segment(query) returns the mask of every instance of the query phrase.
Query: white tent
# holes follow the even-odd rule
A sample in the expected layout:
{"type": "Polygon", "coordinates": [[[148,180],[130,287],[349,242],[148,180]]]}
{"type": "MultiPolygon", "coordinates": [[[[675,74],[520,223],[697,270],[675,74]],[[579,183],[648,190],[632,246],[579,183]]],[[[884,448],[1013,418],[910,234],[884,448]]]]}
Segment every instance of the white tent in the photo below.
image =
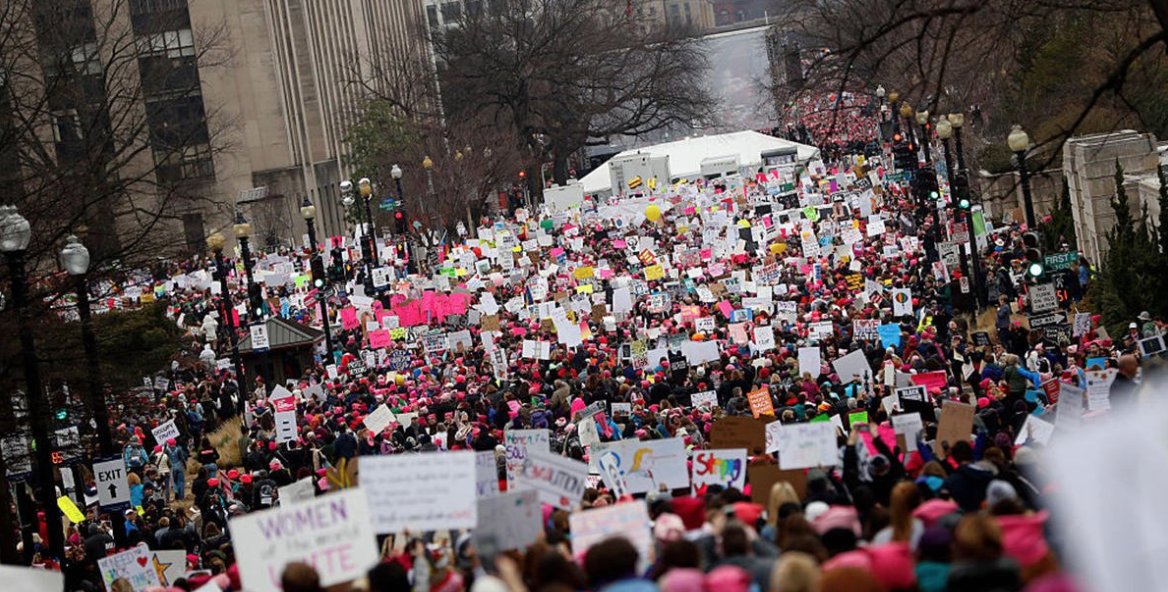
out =
{"type": "MultiPolygon", "coordinates": [[[[818,152],[817,148],[752,131],[742,131],[718,135],[695,137],[682,140],[627,150],[618,154],[614,158],[639,153],[655,156],[667,156],[671,178],[692,180],[701,176],[701,161],[711,158],[736,156],[742,170],[752,172],[762,165],[761,154],[768,151],[795,148],[800,162],[814,158],[818,152]]],[[[607,163],[587,174],[582,180],[585,193],[609,195],[612,189],[609,165],[607,163]]]]}

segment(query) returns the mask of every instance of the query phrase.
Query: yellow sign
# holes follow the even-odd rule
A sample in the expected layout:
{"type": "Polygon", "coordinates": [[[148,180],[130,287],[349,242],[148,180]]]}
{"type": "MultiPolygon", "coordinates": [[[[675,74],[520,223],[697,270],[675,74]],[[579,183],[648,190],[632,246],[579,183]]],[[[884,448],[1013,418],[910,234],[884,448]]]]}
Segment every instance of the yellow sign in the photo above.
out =
{"type": "Polygon", "coordinates": [[[85,521],[85,516],[78,508],[73,501],[73,500],[66,496],[62,496],[57,499],[57,504],[59,508],[69,520],[75,524],[85,521]]]}
{"type": "Polygon", "coordinates": [[[665,274],[663,267],[659,264],[655,264],[647,267],[644,270],[645,276],[647,281],[652,281],[662,279],[664,278],[665,274]]]}
{"type": "Polygon", "coordinates": [[[594,288],[592,284],[589,283],[576,286],[575,290],[577,294],[586,294],[590,295],[594,292],[594,288]]]}
{"type": "Polygon", "coordinates": [[[581,280],[592,278],[594,275],[594,267],[590,266],[581,266],[574,270],[573,274],[576,279],[581,280]]]}

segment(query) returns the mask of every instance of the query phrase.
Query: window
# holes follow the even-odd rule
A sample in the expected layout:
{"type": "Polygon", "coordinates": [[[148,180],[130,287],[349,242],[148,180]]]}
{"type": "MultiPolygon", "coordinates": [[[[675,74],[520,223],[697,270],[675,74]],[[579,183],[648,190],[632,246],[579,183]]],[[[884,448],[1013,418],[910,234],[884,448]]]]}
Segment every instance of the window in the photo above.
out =
{"type": "Polygon", "coordinates": [[[88,43],[74,47],[71,51],[71,60],[77,72],[83,74],[95,75],[102,73],[102,66],[99,57],[98,47],[96,43],[88,43]]]}
{"type": "Polygon", "coordinates": [[[79,140],[82,136],[82,131],[80,118],[76,110],[70,109],[52,113],[53,123],[52,129],[55,143],[61,143],[79,140]]]}
{"type": "Polygon", "coordinates": [[[157,173],[161,182],[173,182],[185,179],[194,179],[214,176],[214,171],[209,144],[197,144],[180,148],[172,151],[164,150],[155,150],[154,156],[158,169],[157,173]]]}
{"type": "Polygon", "coordinates": [[[188,57],[195,55],[192,31],[188,28],[146,35],[138,37],[137,42],[140,57],[163,55],[170,58],[188,57]]]}
{"type": "Polygon", "coordinates": [[[437,6],[433,5],[427,5],[426,8],[427,14],[427,18],[429,26],[433,28],[438,27],[440,23],[438,19],[438,13],[437,6]]]}
{"type": "Polygon", "coordinates": [[[462,6],[460,1],[444,2],[441,7],[443,22],[449,24],[455,22],[460,18],[462,6]]]}

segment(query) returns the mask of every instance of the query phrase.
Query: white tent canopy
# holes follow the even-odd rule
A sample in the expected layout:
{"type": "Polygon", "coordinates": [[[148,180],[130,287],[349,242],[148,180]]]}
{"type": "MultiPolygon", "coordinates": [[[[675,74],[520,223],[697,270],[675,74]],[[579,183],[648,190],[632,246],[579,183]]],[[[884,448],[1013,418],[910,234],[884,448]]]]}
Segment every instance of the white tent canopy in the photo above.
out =
{"type": "MultiPolygon", "coordinates": [[[[623,151],[613,158],[640,153],[655,156],[667,156],[671,178],[692,180],[701,176],[701,164],[703,160],[718,157],[737,156],[741,169],[752,172],[762,165],[761,154],[768,151],[795,148],[800,162],[814,158],[818,152],[818,148],[752,131],[742,131],[717,135],[696,137],[623,151]]],[[[611,188],[610,166],[606,163],[588,174],[581,180],[586,194],[610,194],[611,188]]]]}

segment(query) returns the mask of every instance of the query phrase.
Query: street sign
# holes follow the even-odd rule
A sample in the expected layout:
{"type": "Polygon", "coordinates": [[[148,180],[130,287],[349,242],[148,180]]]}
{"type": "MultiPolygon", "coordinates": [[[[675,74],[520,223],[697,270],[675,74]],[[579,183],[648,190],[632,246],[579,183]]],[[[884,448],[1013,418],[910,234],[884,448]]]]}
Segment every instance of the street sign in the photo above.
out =
{"type": "Polygon", "coordinates": [[[269,336],[265,322],[249,326],[251,341],[253,351],[260,352],[268,350],[270,346],[269,336]]]}
{"type": "Polygon", "coordinates": [[[6,477],[9,481],[16,482],[25,481],[31,476],[32,464],[28,438],[23,435],[17,434],[0,439],[0,446],[6,466],[6,477]]]}
{"type": "Polygon", "coordinates": [[[383,289],[389,286],[389,278],[391,273],[391,269],[387,267],[377,267],[372,270],[372,282],[375,289],[383,289]]]}
{"type": "Polygon", "coordinates": [[[123,510],[129,508],[130,498],[130,491],[127,478],[126,466],[124,460],[120,458],[97,463],[93,466],[100,507],[105,510],[123,510]]]}
{"type": "Polygon", "coordinates": [[[1059,311],[1047,314],[1039,315],[1032,315],[1029,319],[1029,324],[1031,329],[1036,329],[1041,327],[1057,325],[1063,323],[1067,320],[1067,316],[1059,311]]]}
{"type": "Polygon", "coordinates": [[[1045,266],[1048,271],[1053,271],[1070,270],[1073,265],[1078,263],[1079,257],[1078,252],[1067,252],[1065,253],[1059,253],[1049,254],[1044,256],[1044,262],[1045,266]]]}
{"type": "Polygon", "coordinates": [[[1058,307],[1058,300],[1054,284],[1046,283],[1048,284],[1036,284],[1029,287],[1029,294],[1031,307],[1031,311],[1035,313],[1039,313],[1056,310],[1058,307]]]}
{"type": "Polygon", "coordinates": [[[1051,325],[1042,327],[1043,339],[1061,347],[1064,347],[1073,343],[1072,327],[1067,324],[1063,323],[1061,324],[1051,325]]]}

